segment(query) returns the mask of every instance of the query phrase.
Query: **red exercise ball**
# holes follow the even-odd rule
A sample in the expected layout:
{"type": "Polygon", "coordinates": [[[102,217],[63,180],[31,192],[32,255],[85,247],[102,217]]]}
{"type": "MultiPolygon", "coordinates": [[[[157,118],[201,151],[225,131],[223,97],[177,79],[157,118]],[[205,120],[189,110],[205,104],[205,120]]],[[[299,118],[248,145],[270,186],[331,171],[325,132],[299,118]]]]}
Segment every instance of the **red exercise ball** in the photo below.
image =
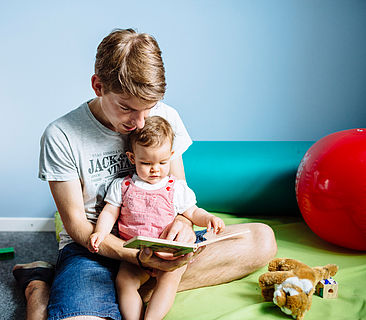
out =
{"type": "Polygon", "coordinates": [[[331,134],[321,139],[311,146],[300,163],[297,173],[296,182],[296,197],[303,218],[312,231],[325,240],[331,243],[344,247],[357,250],[366,250],[366,128],[341,131],[331,134]]]}

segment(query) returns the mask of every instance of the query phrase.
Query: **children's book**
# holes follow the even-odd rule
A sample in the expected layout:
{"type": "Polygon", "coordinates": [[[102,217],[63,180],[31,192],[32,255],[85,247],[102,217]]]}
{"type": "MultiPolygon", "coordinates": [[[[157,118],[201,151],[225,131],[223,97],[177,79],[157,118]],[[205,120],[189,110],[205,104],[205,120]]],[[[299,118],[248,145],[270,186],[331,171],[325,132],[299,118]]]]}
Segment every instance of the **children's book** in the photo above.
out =
{"type": "Polygon", "coordinates": [[[129,248],[141,249],[142,248],[147,247],[154,251],[163,252],[167,252],[172,253],[176,256],[183,255],[194,251],[198,249],[199,247],[208,245],[213,243],[244,234],[251,232],[248,230],[227,234],[221,236],[219,235],[212,235],[210,232],[206,234],[209,235],[209,239],[199,243],[187,243],[169,240],[142,236],[137,236],[129,240],[124,243],[124,247],[129,248]]]}

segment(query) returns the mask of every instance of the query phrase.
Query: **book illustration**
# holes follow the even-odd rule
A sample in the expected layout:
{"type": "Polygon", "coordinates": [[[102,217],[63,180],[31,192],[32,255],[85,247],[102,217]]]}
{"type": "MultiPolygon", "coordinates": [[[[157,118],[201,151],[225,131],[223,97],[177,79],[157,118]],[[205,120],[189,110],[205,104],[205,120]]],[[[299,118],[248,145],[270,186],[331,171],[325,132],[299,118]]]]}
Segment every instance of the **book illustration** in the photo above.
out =
{"type": "Polygon", "coordinates": [[[202,242],[198,243],[188,243],[169,240],[142,236],[137,236],[129,240],[124,243],[124,247],[128,248],[141,249],[147,247],[154,251],[172,253],[176,256],[183,255],[192,252],[196,251],[199,247],[204,246],[220,241],[242,235],[250,232],[250,230],[246,230],[240,232],[232,233],[220,236],[221,235],[216,235],[209,232],[206,235],[210,236],[210,238],[202,242]]]}

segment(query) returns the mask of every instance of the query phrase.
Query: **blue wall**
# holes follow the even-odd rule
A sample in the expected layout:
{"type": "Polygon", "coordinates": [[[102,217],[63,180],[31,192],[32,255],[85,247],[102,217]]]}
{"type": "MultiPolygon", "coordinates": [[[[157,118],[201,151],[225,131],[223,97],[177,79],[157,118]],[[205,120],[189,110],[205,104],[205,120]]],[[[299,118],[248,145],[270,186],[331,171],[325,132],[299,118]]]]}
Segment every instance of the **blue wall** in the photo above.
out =
{"type": "Polygon", "coordinates": [[[178,109],[191,135],[194,140],[315,140],[334,131],[356,127],[365,127],[366,113],[366,0],[242,0],[128,1],[67,1],[2,1],[0,5],[0,63],[1,69],[0,88],[2,123],[0,127],[2,156],[0,160],[2,179],[0,217],[50,217],[54,208],[47,184],[37,180],[39,139],[46,125],[50,122],[93,96],[90,84],[96,47],[103,37],[116,27],[134,27],[139,31],[154,34],[162,49],[167,73],[168,89],[165,101],[178,109]]]}

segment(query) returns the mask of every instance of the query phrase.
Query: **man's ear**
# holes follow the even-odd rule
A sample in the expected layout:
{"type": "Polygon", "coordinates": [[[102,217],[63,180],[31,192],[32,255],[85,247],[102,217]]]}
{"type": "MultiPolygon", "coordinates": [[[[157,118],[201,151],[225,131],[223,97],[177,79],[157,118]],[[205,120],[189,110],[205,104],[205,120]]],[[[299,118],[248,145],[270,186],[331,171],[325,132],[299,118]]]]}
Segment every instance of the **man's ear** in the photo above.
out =
{"type": "Polygon", "coordinates": [[[128,158],[131,163],[131,164],[135,164],[135,158],[134,153],[127,151],[126,154],[128,158]]]}
{"type": "Polygon", "coordinates": [[[97,97],[98,95],[98,97],[102,96],[103,85],[100,80],[99,76],[98,76],[95,74],[94,74],[91,79],[91,84],[94,91],[97,97]]]}

